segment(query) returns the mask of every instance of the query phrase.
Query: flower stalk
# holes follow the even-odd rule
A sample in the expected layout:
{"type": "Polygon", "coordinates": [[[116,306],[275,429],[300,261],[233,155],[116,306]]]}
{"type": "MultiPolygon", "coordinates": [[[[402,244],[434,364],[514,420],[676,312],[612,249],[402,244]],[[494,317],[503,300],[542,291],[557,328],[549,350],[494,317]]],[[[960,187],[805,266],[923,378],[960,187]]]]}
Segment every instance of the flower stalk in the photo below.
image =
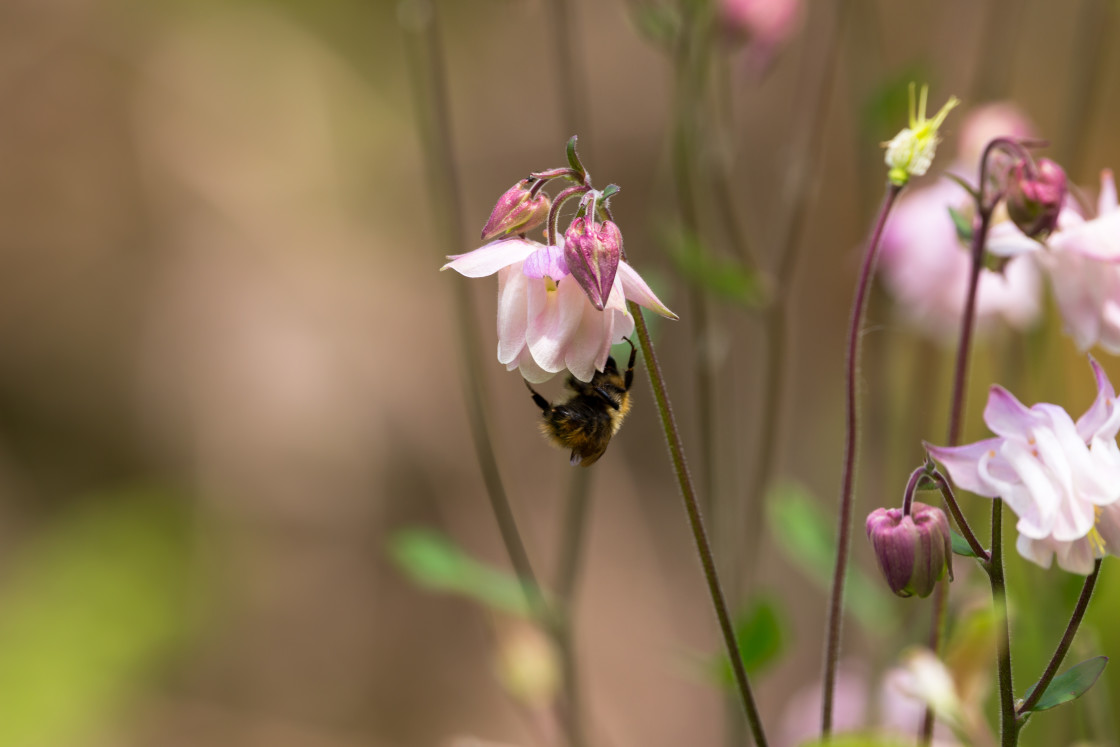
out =
{"type": "Polygon", "coordinates": [[[846,378],[846,408],[847,418],[844,461],[839,509],[837,550],[827,622],[821,724],[822,736],[827,738],[831,732],[842,622],[844,584],[850,548],[854,486],[859,433],[858,378],[862,325],[866,309],[868,292],[873,275],[881,237],[891,210],[904,186],[890,181],[871,237],[866,250],[851,315],[848,338],[846,378]]]}
{"type": "MultiPolygon", "coordinates": [[[[641,307],[632,301],[627,303],[635,322],[635,327],[666,440],[697,550],[728,655],[742,706],[756,746],[767,747],[768,743],[734,630],[724,592],[719,579],[709,539],[700,510],[699,504],[685,457],[679,430],[674,417],[663,375],[641,307]]],[[[621,257],[626,262],[626,251],[622,246],[621,257]]],[[[614,221],[609,209],[605,209],[608,219],[614,221]]]]}
{"type": "Polygon", "coordinates": [[[1070,647],[1086,611],[1098,578],[1103,558],[1097,558],[1092,572],[1087,576],[1077,603],[1061,640],[1032,692],[1017,709],[1017,713],[1020,726],[1024,723],[1030,712],[1038,702],[1056,675],[1070,647]]]}

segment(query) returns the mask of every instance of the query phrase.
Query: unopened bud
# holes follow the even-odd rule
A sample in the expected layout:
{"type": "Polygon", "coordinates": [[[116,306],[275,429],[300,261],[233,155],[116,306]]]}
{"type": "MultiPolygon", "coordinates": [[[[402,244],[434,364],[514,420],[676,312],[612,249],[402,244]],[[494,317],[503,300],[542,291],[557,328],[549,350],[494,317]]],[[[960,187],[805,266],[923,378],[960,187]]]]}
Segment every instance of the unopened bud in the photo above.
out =
{"type": "Polygon", "coordinates": [[[1012,167],[1008,177],[1007,208],[1009,217],[1024,234],[1032,238],[1042,239],[1049,235],[1057,226],[1059,216],[1067,191],[1067,181],[1065,173],[1059,165],[1048,159],[1037,159],[1035,173],[1032,179],[1027,161],[1021,160],[1012,167]]]}
{"type": "Polygon", "coordinates": [[[952,580],[950,529],[947,518],[941,509],[918,502],[913,502],[910,515],[904,515],[901,508],[878,508],[868,516],[866,527],[868,537],[872,543],[879,566],[892,592],[903,597],[915,595],[925,597],[930,594],[947,569],[952,580]]]}
{"type": "Polygon", "coordinates": [[[565,234],[564,256],[568,270],[583,289],[596,309],[602,310],[610,295],[621,256],[622,237],[618,227],[610,220],[598,224],[585,216],[574,219],[565,234]]]}
{"type": "Polygon", "coordinates": [[[507,692],[518,701],[530,706],[539,706],[551,703],[558,693],[560,678],[560,668],[556,651],[551,641],[538,629],[520,624],[499,632],[499,645],[496,662],[496,674],[507,692]]]}
{"type": "Polygon", "coordinates": [[[533,180],[525,179],[514,185],[499,198],[482,232],[481,238],[485,242],[514,233],[523,233],[546,222],[551,205],[548,195],[542,192],[534,196],[530,190],[533,180]]]}

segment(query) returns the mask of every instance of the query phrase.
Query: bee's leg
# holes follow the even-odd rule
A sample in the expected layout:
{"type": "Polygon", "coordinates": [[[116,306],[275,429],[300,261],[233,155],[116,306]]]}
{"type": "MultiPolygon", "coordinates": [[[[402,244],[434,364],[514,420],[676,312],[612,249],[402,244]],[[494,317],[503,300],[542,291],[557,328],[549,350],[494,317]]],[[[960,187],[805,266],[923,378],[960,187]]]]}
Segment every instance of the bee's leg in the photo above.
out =
{"type": "Polygon", "coordinates": [[[624,379],[624,389],[628,391],[631,387],[633,379],[633,373],[636,357],[636,348],[633,343],[629,338],[625,337],[623,339],[630,345],[631,351],[624,379]]]}
{"type": "Polygon", "coordinates": [[[619,404],[615,402],[603,387],[596,387],[594,390],[609,406],[616,410],[620,410],[619,404]]]}
{"type": "Polygon", "coordinates": [[[536,405],[541,408],[543,412],[547,413],[551,408],[550,403],[542,396],[535,391],[529,383],[528,381],[523,379],[526,386],[532,394],[532,398],[536,405]]]}

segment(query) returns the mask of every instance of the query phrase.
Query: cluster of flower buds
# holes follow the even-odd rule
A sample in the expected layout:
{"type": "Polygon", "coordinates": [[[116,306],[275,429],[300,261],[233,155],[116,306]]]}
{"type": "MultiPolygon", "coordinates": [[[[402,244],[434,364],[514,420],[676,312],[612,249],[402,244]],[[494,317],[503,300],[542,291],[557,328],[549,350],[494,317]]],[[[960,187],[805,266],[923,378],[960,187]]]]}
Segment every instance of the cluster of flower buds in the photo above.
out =
{"type": "Polygon", "coordinates": [[[575,151],[574,137],[567,145],[568,166],[534,173],[512,186],[499,198],[482,232],[483,246],[468,253],[452,256],[443,269],[452,269],[468,277],[498,276],[498,360],[510,370],[518,369],[527,381],[539,384],[565,369],[580,381],[590,382],[597,371],[604,371],[610,348],[632,333],[635,324],[626,304],[631,300],[669,318],[676,318],[624,259],[621,231],[610,218],[609,200],[619,189],[613,185],[595,190],[575,151]],[[562,236],[557,225],[561,208],[569,201],[579,201],[574,218],[562,236]],[[570,184],[553,199],[543,190],[548,181],[563,179],[570,184]],[[530,240],[525,233],[544,224],[546,228],[546,242],[530,240]]]}
{"type": "Polygon", "coordinates": [[[908,513],[901,508],[878,508],[867,517],[866,530],[875,552],[878,564],[892,592],[901,597],[914,596],[927,597],[947,571],[952,580],[952,562],[951,537],[947,517],[941,509],[914,501],[908,513]]]}

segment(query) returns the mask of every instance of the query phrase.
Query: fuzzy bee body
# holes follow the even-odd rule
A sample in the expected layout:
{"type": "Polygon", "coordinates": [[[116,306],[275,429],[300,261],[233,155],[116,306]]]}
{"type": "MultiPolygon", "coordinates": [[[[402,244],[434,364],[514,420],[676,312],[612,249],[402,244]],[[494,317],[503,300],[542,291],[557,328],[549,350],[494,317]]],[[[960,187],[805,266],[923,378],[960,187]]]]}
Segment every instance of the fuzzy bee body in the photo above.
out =
{"type": "Polygon", "coordinates": [[[619,429],[631,406],[629,391],[632,384],[636,350],[631,342],[631,351],[626,372],[621,374],[614,359],[609,356],[602,372],[596,372],[590,382],[583,382],[570,375],[565,384],[572,393],[567,400],[551,404],[526,382],[534,401],[542,410],[541,432],[559,447],[571,450],[571,464],[587,467],[594,463],[603,455],[612,437],[619,429]]]}

